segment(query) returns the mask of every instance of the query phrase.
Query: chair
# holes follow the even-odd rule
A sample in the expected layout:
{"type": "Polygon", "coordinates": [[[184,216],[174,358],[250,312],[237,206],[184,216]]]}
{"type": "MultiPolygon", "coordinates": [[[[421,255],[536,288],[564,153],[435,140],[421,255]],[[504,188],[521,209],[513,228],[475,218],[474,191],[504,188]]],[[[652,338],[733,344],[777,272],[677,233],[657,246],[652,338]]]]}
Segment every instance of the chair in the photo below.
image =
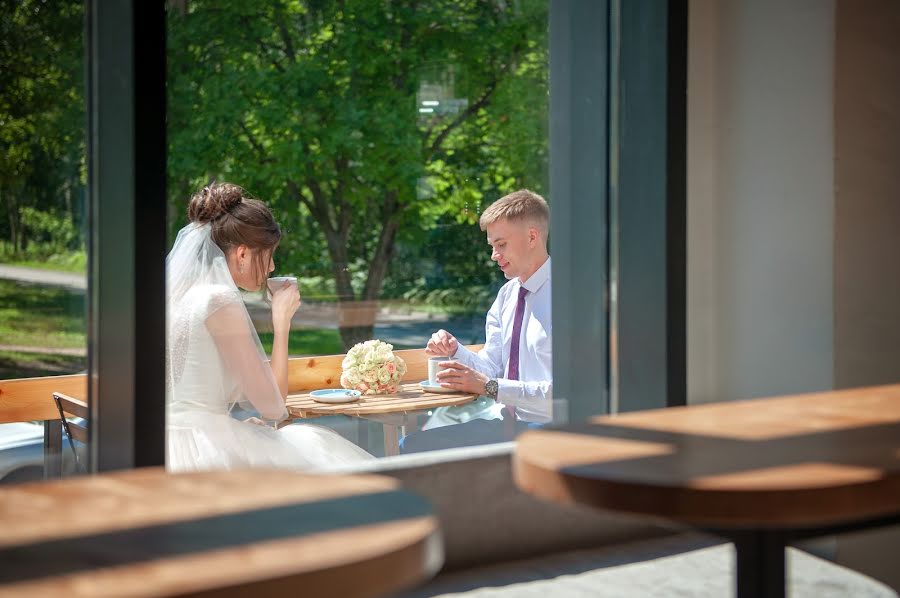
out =
{"type": "Polygon", "coordinates": [[[68,420],[66,416],[80,418],[87,421],[89,416],[88,407],[85,402],[59,392],[53,392],[52,396],[60,417],[59,420],[49,420],[45,422],[44,448],[45,452],[45,478],[62,477],[62,453],[61,438],[63,430],[73,453],[76,471],[84,471],[75,444],[75,440],[87,445],[89,434],[86,426],[68,420]]]}

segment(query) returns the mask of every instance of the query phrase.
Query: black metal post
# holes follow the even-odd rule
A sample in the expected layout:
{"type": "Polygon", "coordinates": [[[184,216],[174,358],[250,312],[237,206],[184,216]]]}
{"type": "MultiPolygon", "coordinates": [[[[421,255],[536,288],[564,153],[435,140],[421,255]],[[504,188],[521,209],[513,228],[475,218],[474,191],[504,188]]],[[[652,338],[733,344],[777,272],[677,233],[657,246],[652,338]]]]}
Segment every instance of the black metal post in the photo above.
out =
{"type": "Polygon", "coordinates": [[[736,598],[784,598],[786,591],[785,557],[786,537],[781,531],[765,531],[749,530],[729,534],[734,542],[736,553],[736,598]]]}
{"type": "Polygon", "coordinates": [[[88,0],[86,17],[88,60],[88,168],[89,214],[88,277],[89,331],[88,366],[90,421],[89,471],[100,471],[164,464],[165,410],[164,362],[165,336],[165,153],[165,3],[136,0],[88,0]]]}
{"type": "Polygon", "coordinates": [[[612,232],[611,271],[616,291],[611,313],[614,365],[612,390],[614,411],[633,411],[686,404],[686,141],[687,0],[617,0],[612,3],[611,45],[614,49],[610,93],[611,100],[610,127],[610,228],[612,232]]]}

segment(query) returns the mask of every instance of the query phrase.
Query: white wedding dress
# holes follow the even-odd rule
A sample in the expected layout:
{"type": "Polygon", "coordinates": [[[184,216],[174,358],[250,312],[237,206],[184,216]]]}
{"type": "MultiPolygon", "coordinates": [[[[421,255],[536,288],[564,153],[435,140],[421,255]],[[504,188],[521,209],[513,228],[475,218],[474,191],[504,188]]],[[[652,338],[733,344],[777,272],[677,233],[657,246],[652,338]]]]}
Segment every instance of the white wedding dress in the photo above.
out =
{"type": "Polygon", "coordinates": [[[251,408],[272,421],[286,417],[284,402],[241,297],[228,272],[223,253],[209,238],[209,226],[192,224],[181,231],[167,262],[168,293],[167,378],[167,468],[172,471],[258,467],[273,467],[309,471],[372,459],[371,455],[328,428],[304,424],[289,425],[280,429],[238,420],[229,413],[235,403],[251,408]]]}

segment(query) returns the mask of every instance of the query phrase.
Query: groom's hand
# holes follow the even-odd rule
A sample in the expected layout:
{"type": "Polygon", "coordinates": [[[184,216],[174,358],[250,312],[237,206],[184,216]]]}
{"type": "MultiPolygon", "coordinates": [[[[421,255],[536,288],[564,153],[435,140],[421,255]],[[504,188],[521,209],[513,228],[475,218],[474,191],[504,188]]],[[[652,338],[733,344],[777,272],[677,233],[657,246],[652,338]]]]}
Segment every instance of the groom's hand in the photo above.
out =
{"type": "Polygon", "coordinates": [[[434,333],[428,342],[425,350],[426,354],[436,356],[454,356],[458,348],[458,341],[454,336],[445,330],[441,329],[434,333]]]}
{"type": "Polygon", "coordinates": [[[440,370],[436,376],[437,381],[444,387],[449,388],[463,392],[475,394],[483,394],[485,390],[485,385],[489,378],[485,375],[457,361],[448,361],[439,363],[440,370]]]}

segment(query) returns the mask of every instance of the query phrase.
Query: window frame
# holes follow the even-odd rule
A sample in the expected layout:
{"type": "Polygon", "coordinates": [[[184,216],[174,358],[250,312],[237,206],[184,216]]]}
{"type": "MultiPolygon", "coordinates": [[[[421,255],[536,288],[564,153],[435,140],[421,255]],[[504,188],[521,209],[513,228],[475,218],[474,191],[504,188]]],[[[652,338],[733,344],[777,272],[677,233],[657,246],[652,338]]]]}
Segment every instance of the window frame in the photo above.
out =
{"type": "MultiPolygon", "coordinates": [[[[554,400],[564,414],[557,421],[578,421],[600,413],[685,404],[685,110],[687,0],[623,2],[619,0],[563,0],[550,2],[550,191],[553,226],[550,249],[554,257],[554,400]],[[647,169],[663,183],[647,184],[647,169]],[[658,97],[646,98],[645,88],[651,88],[658,97]]],[[[166,187],[165,2],[86,0],[88,90],[89,236],[89,398],[92,418],[91,471],[165,464],[165,271],[166,187]]]]}
{"type": "Polygon", "coordinates": [[[88,471],[95,472],[165,464],[165,248],[166,198],[165,87],[165,2],[85,0],[88,185],[88,399],[90,414],[88,471]]]}

